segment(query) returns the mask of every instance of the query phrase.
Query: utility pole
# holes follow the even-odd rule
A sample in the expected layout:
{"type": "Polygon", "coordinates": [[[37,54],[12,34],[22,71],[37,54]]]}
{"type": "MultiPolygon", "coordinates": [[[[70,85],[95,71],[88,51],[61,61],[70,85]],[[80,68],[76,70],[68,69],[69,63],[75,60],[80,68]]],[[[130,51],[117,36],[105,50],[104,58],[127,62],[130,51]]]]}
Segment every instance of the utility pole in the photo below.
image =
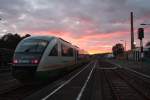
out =
{"type": "Polygon", "coordinates": [[[134,43],[134,33],[133,20],[133,12],[131,12],[131,50],[133,50],[135,48],[134,43]]]}

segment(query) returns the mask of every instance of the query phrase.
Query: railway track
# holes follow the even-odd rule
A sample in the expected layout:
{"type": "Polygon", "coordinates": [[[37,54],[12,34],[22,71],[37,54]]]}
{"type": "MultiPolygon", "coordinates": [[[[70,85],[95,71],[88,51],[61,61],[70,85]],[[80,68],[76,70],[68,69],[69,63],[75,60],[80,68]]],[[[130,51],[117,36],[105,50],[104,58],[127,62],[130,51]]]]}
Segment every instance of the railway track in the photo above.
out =
{"type": "Polygon", "coordinates": [[[22,86],[18,86],[14,88],[10,88],[8,91],[1,94],[0,95],[0,100],[21,100],[27,96],[42,88],[44,86],[42,85],[20,85],[22,86]]]}
{"type": "Polygon", "coordinates": [[[81,68],[76,70],[62,78],[58,81],[57,79],[56,83],[48,85],[47,87],[47,84],[43,85],[31,85],[21,86],[11,91],[6,92],[2,94],[0,94],[0,100],[21,100],[25,97],[25,100],[73,100],[150,100],[150,79],[125,69],[117,67],[114,65],[110,63],[103,61],[94,61],[83,67],[81,68]],[[45,88],[42,87],[46,86],[45,88]]]}
{"type": "Polygon", "coordinates": [[[145,94],[146,91],[141,88],[144,86],[139,86],[139,84],[137,83],[131,83],[131,80],[134,81],[138,79],[133,78],[129,80],[129,76],[128,78],[129,75],[126,75],[118,71],[114,70],[103,70],[103,76],[105,77],[110,89],[112,97],[112,100],[150,100],[150,96],[145,94]]]}
{"type": "Polygon", "coordinates": [[[118,71],[117,75],[118,73],[118,77],[119,76],[126,81],[130,82],[128,83],[130,84],[134,84],[134,87],[137,88],[138,91],[146,97],[149,97],[148,99],[150,99],[150,80],[149,78],[145,77],[133,72],[126,70],[127,71],[120,70],[122,71],[118,71]]]}
{"type": "MultiPolygon", "coordinates": [[[[30,95],[44,87],[48,85],[54,81],[56,80],[54,79],[52,79],[44,83],[40,83],[36,84],[37,83],[31,84],[33,83],[27,84],[23,84],[16,80],[16,79],[13,79],[9,80],[0,82],[0,87],[1,85],[0,90],[0,100],[22,100],[26,97],[30,95]]],[[[58,77],[55,78],[58,79],[58,77]]]]}
{"type": "Polygon", "coordinates": [[[27,97],[41,89],[49,85],[53,87],[52,85],[54,85],[54,87],[62,83],[62,82],[70,77],[76,73],[81,69],[79,68],[76,69],[70,73],[68,74],[62,75],[64,76],[55,77],[55,79],[52,79],[48,82],[41,84],[34,84],[24,85],[20,83],[20,85],[16,80],[5,82],[2,84],[0,84],[4,86],[5,84],[6,89],[4,89],[0,88],[0,100],[22,100],[27,97]]]}
{"type": "Polygon", "coordinates": [[[65,78],[65,80],[61,81],[59,85],[53,88],[53,86],[52,85],[44,88],[36,93],[26,98],[25,100],[76,100],[74,99],[79,100],[83,100],[81,99],[84,93],[84,89],[85,90],[87,85],[90,80],[90,76],[91,77],[96,65],[96,62],[94,61],[91,62],[83,66],[72,73],[65,78]]]}
{"type": "MultiPolygon", "coordinates": [[[[142,85],[147,84],[148,86],[148,79],[143,78],[143,84],[139,83],[137,83],[139,79],[140,76],[136,74],[121,68],[117,67],[114,65],[110,63],[103,61],[98,61],[100,62],[91,63],[89,66],[85,67],[77,73],[81,73],[79,74],[74,74],[73,77],[66,81],[55,89],[50,89],[48,90],[52,92],[47,92],[47,94],[42,94],[42,92],[39,92],[39,93],[35,95],[30,97],[31,98],[26,100],[36,99],[37,100],[62,100],[150,100],[149,98],[150,96],[145,94],[149,89],[147,88],[148,90],[145,90],[142,85]],[[41,95],[43,95],[43,98],[42,96],[36,97],[40,94],[41,95]],[[136,75],[131,75],[131,74],[135,74],[136,75]],[[133,80],[134,82],[134,83],[132,82],[133,80]]],[[[46,91],[46,89],[42,90],[45,91],[46,91]]]]}
{"type": "Polygon", "coordinates": [[[18,80],[12,79],[14,80],[11,80],[4,82],[0,84],[1,85],[0,92],[0,100],[22,100],[23,98],[24,97],[29,95],[34,92],[38,89],[40,89],[43,85],[44,84],[40,85],[34,85],[36,84],[32,85],[31,84],[29,85],[24,85],[17,81],[18,80]]]}
{"type": "Polygon", "coordinates": [[[10,69],[6,68],[8,69],[0,69],[0,73],[3,73],[10,72],[10,69]]]}
{"type": "Polygon", "coordinates": [[[55,77],[56,79],[50,79],[50,80],[46,82],[40,83],[36,84],[38,83],[30,84],[25,84],[25,85],[19,82],[14,79],[15,80],[12,80],[8,81],[2,83],[4,84],[0,84],[2,87],[0,89],[0,100],[22,100],[28,96],[43,88],[48,85],[51,84],[56,81],[57,84],[57,79],[60,79],[63,77],[55,77]]]}

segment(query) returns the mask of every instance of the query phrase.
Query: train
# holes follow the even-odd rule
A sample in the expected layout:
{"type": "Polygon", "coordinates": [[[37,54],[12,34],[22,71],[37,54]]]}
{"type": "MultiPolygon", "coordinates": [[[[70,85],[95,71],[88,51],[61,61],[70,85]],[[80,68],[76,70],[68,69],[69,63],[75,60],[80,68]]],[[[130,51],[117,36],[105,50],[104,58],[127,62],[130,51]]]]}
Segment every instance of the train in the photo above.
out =
{"type": "Polygon", "coordinates": [[[34,79],[46,80],[50,78],[61,74],[65,72],[68,72],[72,70],[77,67],[77,65],[83,64],[88,62],[90,58],[90,55],[84,50],[66,41],[61,38],[53,36],[31,36],[22,40],[17,46],[14,53],[12,66],[11,70],[13,78],[14,77],[19,81],[31,79],[31,80],[34,79]]]}

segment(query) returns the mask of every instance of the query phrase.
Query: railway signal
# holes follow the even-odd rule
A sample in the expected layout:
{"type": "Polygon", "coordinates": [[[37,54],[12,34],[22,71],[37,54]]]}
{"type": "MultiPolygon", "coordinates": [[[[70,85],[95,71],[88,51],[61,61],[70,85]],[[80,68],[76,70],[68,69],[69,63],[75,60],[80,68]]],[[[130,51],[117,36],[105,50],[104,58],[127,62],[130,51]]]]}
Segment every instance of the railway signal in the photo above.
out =
{"type": "MultiPolygon", "coordinates": [[[[142,41],[144,37],[144,28],[138,28],[138,38],[140,41],[141,53],[141,58],[143,58],[144,57],[143,50],[143,41],[142,41]]],[[[141,60],[142,60],[143,59],[141,59],[141,60]]]]}
{"type": "Polygon", "coordinates": [[[144,37],[144,28],[138,28],[138,39],[142,40],[144,37]]]}

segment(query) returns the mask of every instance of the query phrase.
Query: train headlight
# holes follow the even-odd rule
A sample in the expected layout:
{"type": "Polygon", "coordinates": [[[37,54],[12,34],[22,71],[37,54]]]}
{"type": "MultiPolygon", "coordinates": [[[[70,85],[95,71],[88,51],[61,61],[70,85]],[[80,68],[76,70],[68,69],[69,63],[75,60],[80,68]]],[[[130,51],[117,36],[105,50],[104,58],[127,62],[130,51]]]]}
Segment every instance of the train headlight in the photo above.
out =
{"type": "Polygon", "coordinates": [[[14,59],[13,62],[13,64],[17,64],[18,62],[18,60],[14,59]]]}
{"type": "Polygon", "coordinates": [[[38,64],[39,61],[37,59],[33,59],[35,60],[32,60],[32,64],[38,64]]]}

